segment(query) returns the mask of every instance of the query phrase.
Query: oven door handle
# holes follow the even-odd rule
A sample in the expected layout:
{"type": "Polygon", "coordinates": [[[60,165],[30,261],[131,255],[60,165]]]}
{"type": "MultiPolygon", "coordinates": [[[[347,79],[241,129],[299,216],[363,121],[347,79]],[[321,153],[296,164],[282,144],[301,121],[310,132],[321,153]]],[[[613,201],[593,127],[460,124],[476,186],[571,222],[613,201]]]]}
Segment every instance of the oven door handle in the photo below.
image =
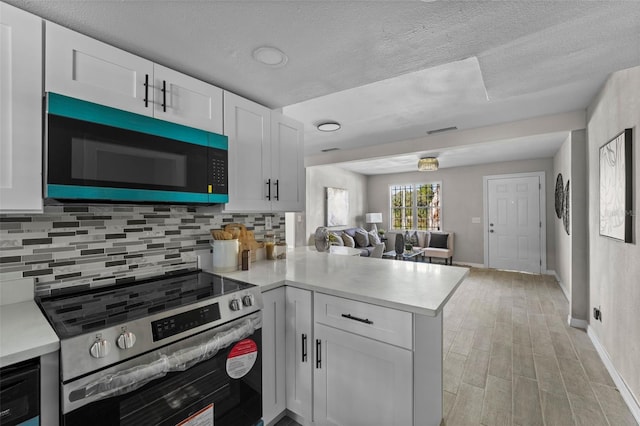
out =
{"type": "Polygon", "coordinates": [[[222,349],[253,334],[255,330],[261,327],[261,319],[247,318],[234,327],[216,334],[201,344],[188,347],[174,352],[169,355],[160,354],[158,359],[149,363],[136,366],[110,374],[103,375],[99,374],[97,379],[88,383],[81,387],[72,390],[69,394],[68,401],[72,403],[91,398],[87,403],[109,397],[128,393],[143,386],[151,381],[162,377],[171,372],[185,371],[193,366],[214,356],[222,349]]]}

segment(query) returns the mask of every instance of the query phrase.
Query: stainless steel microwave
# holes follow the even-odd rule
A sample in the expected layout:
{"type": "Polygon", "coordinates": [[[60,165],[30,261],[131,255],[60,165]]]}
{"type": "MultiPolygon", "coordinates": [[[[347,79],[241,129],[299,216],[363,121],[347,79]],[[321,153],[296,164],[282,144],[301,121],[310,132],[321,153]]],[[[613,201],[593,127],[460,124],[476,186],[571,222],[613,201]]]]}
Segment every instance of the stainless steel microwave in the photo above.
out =
{"type": "Polygon", "coordinates": [[[142,202],[198,204],[228,203],[228,138],[225,136],[48,92],[46,100],[44,194],[46,199],[128,202],[142,202]]]}

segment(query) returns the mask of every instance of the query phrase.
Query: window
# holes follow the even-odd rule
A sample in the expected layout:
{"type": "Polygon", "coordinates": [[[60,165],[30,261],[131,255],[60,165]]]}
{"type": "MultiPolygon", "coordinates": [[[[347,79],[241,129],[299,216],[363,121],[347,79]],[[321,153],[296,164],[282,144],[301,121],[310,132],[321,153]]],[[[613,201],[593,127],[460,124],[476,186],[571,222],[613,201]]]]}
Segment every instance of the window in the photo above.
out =
{"type": "Polygon", "coordinates": [[[394,185],[390,186],[390,204],[391,230],[439,230],[442,228],[441,223],[441,182],[429,183],[398,185],[394,185]]]}

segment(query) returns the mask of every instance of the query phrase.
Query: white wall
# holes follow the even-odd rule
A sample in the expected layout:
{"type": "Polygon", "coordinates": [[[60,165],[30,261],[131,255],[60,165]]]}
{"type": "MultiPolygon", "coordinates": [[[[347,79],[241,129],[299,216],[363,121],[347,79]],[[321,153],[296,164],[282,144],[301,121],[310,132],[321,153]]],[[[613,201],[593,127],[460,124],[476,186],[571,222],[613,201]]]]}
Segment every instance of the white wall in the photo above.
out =
{"type": "MultiPolygon", "coordinates": [[[[443,230],[455,232],[455,248],[454,261],[478,264],[484,264],[483,205],[483,176],[505,174],[544,171],[546,176],[546,215],[548,224],[554,214],[553,194],[555,182],[553,175],[553,162],[551,158],[485,164],[476,166],[441,169],[435,172],[416,172],[370,176],[367,190],[370,210],[383,212],[383,223],[378,228],[389,229],[389,186],[393,184],[442,181],[443,230]],[[481,223],[477,224],[472,223],[472,217],[481,217],[481,223]]],[[[547,269],[555,269],[555,231],[553,226],[547,226],[547,269]]]]}
{"type": "Polygon", "coordinates": [[[367,211],[367,176],[352,172],[333,166],[315,166],[306,168],[306,240],[310,244],[310,239],[314,234],[317,227],[326,225],[326,187],[343,188],[349,190],[349,209],[348,226],[364,226],[364,216],[367,211]]]}
{"type": "Polygon", "coordinates": [[[571,172],[571,134],[565,141],[554,157],[553,161],[554,167],[554,174],[550,178],[554,184],[554,196],[553,200],[554,206],[554,211],[552,215],[547,218],[547,226],[555,228],[555,236],[556,264],[555,271],[562,289],[569,300],[571,299],[571,236],[566,233],[562,217],[558,218],[555,208],[555,185],[558,174],[561,174],[563,179],[563,191],[566,187],[568,180],[572,185],[571,172]]]}
{"type": "Polygon", "coordinates": [[[588,147],[589,217],[589,257],[590,305],[601,307],[603,317],[602,322],[590,318],[589,328],[607,352],[613,365],[638,402],[640,398],[640,247],[637,243],[638,221],[638,195],[640,188],[640,146],[637,141],[640,128],[640,66],[613,73],[588,109],[587,117],[588,147]],[[633,128],[633,202],[631,219],[633,223],[633,242],[629,244],[599,236],[599,148],[626,128],[633,128]]]}
{"type": "Polygon", "coordinates": [[[570,193],[570,234],[566,232],[562,219],[557,217],[554,210],[553,217],[546,222],[555,229],[556,273],[571,306],[570,319],[573,326],[586,327],[589,313],[588,267],[587,184],[586,134],[584,130],[571,131],[571,133],[554,157],[554,172],[553,179],[554,187],[558,173],[562,173],[564,189],[569,181],[570,193]]]}

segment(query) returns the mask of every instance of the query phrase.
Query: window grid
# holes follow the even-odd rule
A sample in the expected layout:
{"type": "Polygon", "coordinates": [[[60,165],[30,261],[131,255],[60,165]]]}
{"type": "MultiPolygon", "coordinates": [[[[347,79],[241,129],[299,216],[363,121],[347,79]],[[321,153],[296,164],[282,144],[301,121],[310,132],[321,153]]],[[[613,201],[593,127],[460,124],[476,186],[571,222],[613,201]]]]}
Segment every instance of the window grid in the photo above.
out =
{"type": "Polygon", "coordinates": [[[391,221],[390,226],[392,230],[441,230],[441,183],[420,183],[422,184],[390,185],[390,199],[391,221]]]}

